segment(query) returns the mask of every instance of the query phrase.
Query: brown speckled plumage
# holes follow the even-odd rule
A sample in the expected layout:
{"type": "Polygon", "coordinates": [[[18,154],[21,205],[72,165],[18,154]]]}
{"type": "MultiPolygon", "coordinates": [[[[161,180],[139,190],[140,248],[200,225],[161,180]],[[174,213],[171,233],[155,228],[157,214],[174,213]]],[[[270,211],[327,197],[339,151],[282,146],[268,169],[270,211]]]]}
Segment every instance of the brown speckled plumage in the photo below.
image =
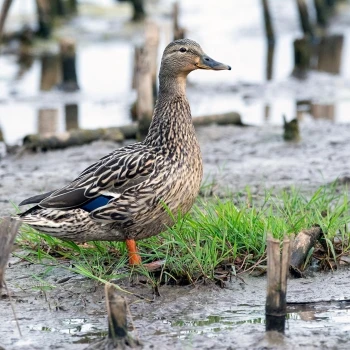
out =
{"type": "Polygon", "coordinates": [[[149,132],[144,141],[114,151],[89,167],[67,186],[56,191],[24,201],[22,204],[39,203],[34,207],[19,215],[24,222],[41,231],[57,237],[76,241],[140,239],[156,235],[172,224],[168,209],[176,216],[178,212],[185,213],[189,211],[198,193],[202,177],[202,162],[200,149],[192,122],[190,107],[185,94],[186,80],[188,73],[195,69],[231,69],[208,58],[197,43],[187,39],[182,39],[169,44],[164,52],[159,76],[160,82],[159,94],[149,132]],[[86,210],[86,205],[100,196],[107,196],[109,202],[90,211],[86,210]]]}

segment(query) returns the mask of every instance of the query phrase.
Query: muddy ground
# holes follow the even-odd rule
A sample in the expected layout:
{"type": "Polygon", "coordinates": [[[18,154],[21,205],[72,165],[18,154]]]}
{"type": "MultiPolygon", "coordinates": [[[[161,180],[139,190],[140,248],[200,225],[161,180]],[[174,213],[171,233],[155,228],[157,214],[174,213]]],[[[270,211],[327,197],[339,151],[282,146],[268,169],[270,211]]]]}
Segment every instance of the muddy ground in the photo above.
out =
{"type": "MultiPolygon", "coordinates": [[[[350,302],[350,282],[348,270],[332,273],[324,273],[300,280],[290,280],[287,300],[292,303],[309,303],[303,306],[290,304],[288,327],[285,338],[265,339],[264,331],[265,278],[243,277],[245,282],[235,279],[223,289],[213,286],[161,287],[161,295],[152,302],[129,295],[135,331],[148,349],[291,349],[300,348],[347,349],[350,341],[350,302]]],[[[197,129],[203,154],[206,181],[216,180],[218,194],[224,186],[234,193],[249,185],[255,195],[262,194],[265,188],[282,188],[296,185],[307,191],[340,178],[344,183],[350,179],[349,144],[350,124],[334,124],[328,121],[307,119],[301,122],[302,141],[298,143],[287,143],[283,141],[281,128],[273,126],[258,127],[213,126],[197,129]]],[[[4,296],[1,301],[0,316],[0,345],[6,349],[84,349],[90,341],[106,334],[106,322],[103,287],[63,268],[51,269],[47,266],[27,264],[12,256],[6,279],[11,292],[23,337],[19,336],[10,306],[9,298],[4,296]],[[33,275],[42,277],[51,287],[47,288],[35,279],[33,275]]],[[[98,142],[93,144],[59,151],[6,157],[0,164],[1,216],[14,212],[11,202],[16,203],[29,196],[62,186],[95,160],[116,148],[115,144],[107,142],[98,142]]],[[[150,286],[120,281],[126,289],[153,300],[150,286]]]]}

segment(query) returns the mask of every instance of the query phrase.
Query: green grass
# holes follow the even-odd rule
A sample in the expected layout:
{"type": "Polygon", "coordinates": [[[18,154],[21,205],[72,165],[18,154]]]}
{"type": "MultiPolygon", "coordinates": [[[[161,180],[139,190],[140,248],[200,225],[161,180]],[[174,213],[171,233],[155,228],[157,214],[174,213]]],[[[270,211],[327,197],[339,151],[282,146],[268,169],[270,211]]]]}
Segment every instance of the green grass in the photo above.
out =
{"type": "MultiPolygon", "coordinates": [[[[249,189],[238,195],[238,200],[233,198],[221,199],[211,197],[199,199],[189,214],[174,218],[175,225],[162,234],[139,242],[138,246],[144,262],[149,262],[160,259],[166,259],[166,264],[162,274],[163,281],[174,281],[179,284],[193,283],[209,279],[213,280],[227,272],[237,275],[246,271],[264,271],[266,264],[266,238],[268,233],[281,240],[284,235],[289,235],[319,224],[324,234],[325,244],[314,250],[314,259],[318,260],[322,268],[335,267],[341,256],[349,254],[350,247],[349,238],[350,209],[347,189],[340,190],[335,184],[327,187],[321,187],[309,197],[296,189],[285,190],[276,194],[267,191],[263,197],[254,201],[249,189]]],[[[26,259],[38,263],[49,260],[51,265],[66,266],[68,261],[72,271],[102,282],[118,279],[129,274],[127,267],[127,252],[123,242],[91,242],[80,245],[71,242],[67,242],[39,233],[27,226],[23,226],[17,242],[27,253],[26,259]]],[[[307,261],[311,262],[311,255],[307,261]]]]}

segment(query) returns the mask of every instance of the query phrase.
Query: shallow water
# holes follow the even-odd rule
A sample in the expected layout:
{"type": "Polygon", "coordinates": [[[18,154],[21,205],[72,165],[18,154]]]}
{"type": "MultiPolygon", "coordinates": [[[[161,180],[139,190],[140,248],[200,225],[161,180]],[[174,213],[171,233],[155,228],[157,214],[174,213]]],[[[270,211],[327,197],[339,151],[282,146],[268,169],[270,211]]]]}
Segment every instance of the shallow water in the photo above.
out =
{"type": "MultiPolygon", "coordinates": [[[[260,4],[259,0],[221,0],[219,7],[214,0],[204,1],[180,1],[181,9],[180,23],[187,28],[187,36],[198,41],[207,52],[216,59],[232,65],[233,69],[229,72],[194,72],[189,77],[188,95],[194,116],[231,111],[237,111],[242,114],[243,121],[249,124],[281,124],[283,115],[290,119],[301,113],[317,118],[325,118],[340,123],[350,123],[350,69],[348,64],[350,53],[350,6],[344,6],[329,28],[330,33],[344,33],[344,41],[340,74],[334,75],[323,72],[314,72],[305,80],[301,81],[291,77],[293,66],[293,40],[301,35],[294,0],[270,1],[278,36],[274,52],[271,77],[267,78],[267,46],[265,42],[260,4]],[[309,101],[303,106],[296,106],[299,100],[309,101]]],[[[38,115],[40,109],[55,109],[58,114],[57,132],[66,130],[65,105],[77,104],[78,124],[81,128],[92,128],[123,125],[131,122],[128,110],[136,95],[131,88],[131,74],[134,44],[139,40],[139,34],[124,34],[131,11],[125,4],[107,0],[100,4],[104,10],[91,15],[91,10],[85,1],[81,16],[70,21],[68,28],[58,33],[77,37],[77,66],[80,91],[76,93],[65,93],[60,91],[40,92],[41,58],[34,58],[25,71],[19,66],[17,57],[9,54],[0,56],[0,123],[7,143],[17,143],[25,134],[38,132],[38,115]]],[[[162,29],[160,52],[170,39],[169,17],[172,1],[168,0],[151,1],[155,17],[162,29]]],[[[9,27],[19,24],[33,24],[33,7],[28,0],[27,5],[21,8],[15,5],[9,27]]]]}
{"type": "MultiPolygon", "coordinates": [[[[125,280],[118,281],[120,286],[146,299],[140,299],[132,295],[127,295],[133,320],[129,324],[129,329],[132,335],[139,338],[145,345],[145,349],[262,349],[293,349],[303,347],[309,349],[346,349],[350,340],[350,290],[348,269],[332,273],[320,273],[306,279],[293,280],[288,281],[286,330],[284,338],[275,334],[265,335],[265,319],[264,310],[266,283],[265,278],[253,278],[249,276],[243,276],[244,282],[234,279],[223,289],[213,286],[180,287],[162,286],[160,290],[162,297],[153,298],[151,289],[148,285],[135,284],[131,285],[125,280]]],[[[29,349],[49,349],[58,345],[64,349],[84,349],[86,345],[106,336],[107,326],[103,288],[81,276],[77,276],[63,268],[49,269],[45,266],[20,262],[18,258],[12,258],[7,274],[7,284],[11,291],[22,336],[18,334],[8,298],[2,298],[0,313],[0,345],[8,350],[29,349]],[[35,281],[33,276],[40,276],[54,288],[49,291],[43,292],[29,287],[35,281]],[[68,276],[66,282],[59,283],[68,276]]]]}

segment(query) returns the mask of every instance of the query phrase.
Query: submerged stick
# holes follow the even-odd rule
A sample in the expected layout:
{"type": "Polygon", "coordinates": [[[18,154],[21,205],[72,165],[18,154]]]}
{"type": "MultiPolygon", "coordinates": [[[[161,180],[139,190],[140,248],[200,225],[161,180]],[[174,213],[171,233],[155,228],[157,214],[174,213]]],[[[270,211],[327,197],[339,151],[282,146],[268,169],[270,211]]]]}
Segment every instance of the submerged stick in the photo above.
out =
{"type": "Polygon", "coordinates": [[[135,348],[138,349],[142,348],[142,343],[138,340],[133,338],[128,334],[127,325],[127,305],[125,299],[116,293],[116,290],[114,286],[110,284],[106,284],[105,287],[106,302],[108,317],[108,336],[107,338],[88,347],[89,350],[118,350],[135,348]]]}
{"type": "Polygon", "coordinates": [[[3,2],[0,14],[0,42],[1,44],[3,33],[3,32],[7,16],[12,2],[12,0],[4,0],[4,2],[3,2]]]}
{"type": "Polygon", "coordinates": [[[266,309],[266,331],[277,331],[283,333],[285,329],[286,303],[287,280],[289,268],[290,252],[290,238],[284,238],[283,243],[282,256],[280,253],[280,241],[269,236],[267,239],[267,259],[268,263],[267,270],[267,286],[266,309]]]}
{"type": "Polygon", "coordinates": [[[298,277],[301,277],[304,263],[310,250],[315,244],[320,237],[322,233],[321,227],[314,227],[308,230],[302,230],[296,237],[293,243],[291,258],[290,267],[292,274],[298,277]]]}
{"type": "Polygon", "coordinates": [[[21,223],[20,221],[9,217],[4,217],[0,224],[0,294],[1,292],[1,288],[4,287],[4,277],[9,257],[13,244],[15,238],[21,223]]]}
{"type": "MultiPolygon", "coordinates": [[[[54,135],[48,136],[33,134],[25,136],[23,140],[23,145],[25,149],[36,151],[39,150],[45,150],[61,149],[73,146],[77,146],[93,142],[99,140],[106,140],[116,142],[120,142],[126,139],[136,139],[138,132],[138,124],[134,123],[129,125],[118,127],[103,128],[91,130],[78,129],[69,131],[62,133],[58,133],[54,135]]],[[[215,123],[219,125],[243,125],[240,115],[235,112],[222,113],[224,114],[195,117],[193,120],[195,127],[209,125],[215,123]]]]}

